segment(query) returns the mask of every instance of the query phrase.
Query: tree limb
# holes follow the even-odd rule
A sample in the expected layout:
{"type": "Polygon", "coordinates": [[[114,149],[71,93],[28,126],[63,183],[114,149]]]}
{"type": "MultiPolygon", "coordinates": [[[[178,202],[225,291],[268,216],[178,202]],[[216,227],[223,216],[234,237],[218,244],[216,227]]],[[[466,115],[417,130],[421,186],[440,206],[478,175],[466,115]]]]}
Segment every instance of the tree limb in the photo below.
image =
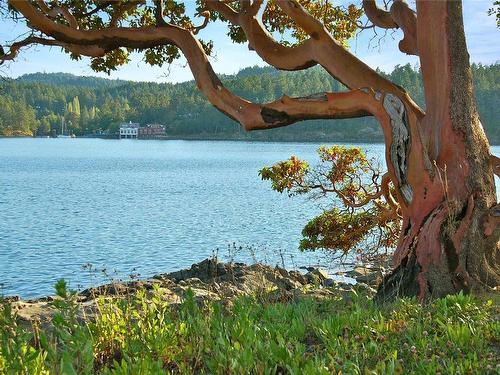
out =
{"type": "Polygon", "coordinates": [[[166,26],[167,24],[163,17],[164,8],[164,4],[163,0],[156,0],[154,1],[155,5],[155,11],[154,9],[155,14],[155,18],[157,26],[166,26]]]}
{"type": "Polygon", "coordinates": [[[404,37],[399,43],[399,49],[406,54],[418,55],[417,36],[417,17],[415,12],[409,8],[409,7],[403,0],[395,0],[390,9],[390,14],[392,18],[403,31],[404,37]]]}
{"type": "Polygon", "coordinates": [[[244,31],[249,43],[249,47],[257,53],[264,61],[281,70],[302,70],[318,64],[322,65],[328,73],[351,89],[355,90],[364,87],[370,87],[378,91],[395,93],[410,106],[413,111],[419,116],[423,115],[423,111],[418,106],[403,89],[381,76],[367,65],[353,55],[337,42],[324,27],[321,22],[313,17],[295,0],[282,0],[278,4],[294,21],[312,37],[298,46],[290,47],[284,46],[274,40],[257,17],[258,8],[262,3],[261,1],[252,3],[253,8],[252,12],[237,12],[228,5],[221,1],[210,0],[205,2],[207,8],[220,13],[225,18],[235,25],[239,25],[244,31]]]}
{"type": "Polygon", "coordinates": [[[389,185],[391,181],[391,177],[390,177],[389,173],[385,173],[382,177],[381,186],[381,190],[384,197],[389,205],[393,211],[397,214],[399,210],[399,206],[398,204],[391,193],[389,185]]]}
{"type": "Polygon", "coordinates": [[[379,8],[376,4],[376,0],[363,0],[362,4],[364,12],[369,20],[376,26],[387,29],[393,28],[397,28],[398,26],[392,17],[390,12],[385,11],[379,8]]]}
{"type": "Polygon", "coordinates": [[[416,30],[417,26],[416,19],[416,15],[403,0],[394,0],[389,12],[381,9],[376,4],[376,0],[363,0],[363,8],[368,19],[376,26],[386,29],[401,28],[404,34],[403,38],[399,44],[399,48],[402,52],[414,55],[418,55],[417,42],[417,35],[416,30]]]}
{"type": "Polygon", "coordinates": [[[105,50],[96,46],[84,46],[73,44],[66,43],[62,42],[52,39],[43,38],[34,36],[30,36],[20,41],[15,42],[10,45],[10,49],[8,53],[0,54],[0,63],[3,63],[5,61],[14,60],[18,55],[21,48],[34,44],[39,44],[49,46],[56,46],[64,48],[73,53],[93,57],[99,57],[103,56],[106,52],[105,50]]]}
{"type": "Polygon", "coordinates": [[[210,12],[208,11],[204,11],[199,14],[198,15],[205,18],[202,24],[198,26],[195,27],[192,32],[196,35],[203,29],[207,26],[210,20],[210,12]]]}
{"type": "Polygon", "coordinates": [[[392,93],[400,98],[416,116],[421,117],[424,113],[420,108],[411,98],[406,91],[383,77],[349,52],[334,39],[322,23],[308,13],[300,4],[297,0],[283,0],[278,3],[282,10],[286,13],[307,33],[311,36],[310,40],[314,43],[313,54],[313,59],[320,64],[335,78],[346,85],[349,89],[358,89],[364,87],[369,87],[377,91],[392,93]]]}
{"type": "Polygon", "coordinates": [[[96,6],[96,7],[87,12],[82,15],[84,17],[88,17],[93,15],[96,13],[105,9],[111,5],[112,5],[113,1],[114,0],[103,1],[105,0],[100,0],[96,6]]]}
{"type": "Polygon", "coordinates": [[[376,113],[377,100],[368,93],[362,90],[355,90],[353,91],[338,93],[325,93],[315,94],[308,97],[291,98],[287,96],[270,103],[261,105],[261,113],[264,120],[264,124],[256,124],[258,129],[271,128],[283,126],[302,120],[309,119],[335,119],[352,118],[368,116],[376,113]]]}
{"type": "Polygon", "coordinates": [[[217,12],[233,24],[242,27],[249,44],[249,49],[256,51],[259,56],[265,61],[278,69],[292,71],[305,69],[318,64],[311,59],[312,50],[310,41],[296,47],[286,47],[275,41],[256,16],[259,9],[257,8],[262,2],[254,2],[250,11],[246,13],[239,13],[226,4],[219,0],[215,1],[210,0],[205,2],[207,9],[217,12]]]}

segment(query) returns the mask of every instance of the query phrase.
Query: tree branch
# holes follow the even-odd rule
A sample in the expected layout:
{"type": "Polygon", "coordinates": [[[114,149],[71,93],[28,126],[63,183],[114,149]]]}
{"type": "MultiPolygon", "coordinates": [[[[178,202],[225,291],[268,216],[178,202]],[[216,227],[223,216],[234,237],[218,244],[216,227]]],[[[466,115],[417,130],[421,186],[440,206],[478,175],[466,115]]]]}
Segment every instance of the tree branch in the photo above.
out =
{"type": "Polygon", "coordinates": [[[95,8],[87,12],[82,15],[84,17],[88,17],[93,15],[96,13],[105,9],[111,5],[112,5],[113,1],[114,0],[110,0],[106,1],[103,0],[99,1],[95,8]]]}
{"type": "Polygon", "coordinates": [[[10,45],[10,49],[8,53],[0,54],[0,63],[3,63],[5,61],[14,60],[18,55],[21,48],[34,44],[39,44],[49,46],[56,46],[64,48],[73,53],[88,56],[95,57],[99,57],[103,56],[106,52],[105,50],[96,46],[84,46],[73,44],[66,43],[58,41],[53,39],[48,39],[34,36],[30,36],[20,41],[15,42],[10,45]]]}
{"type": "Polygon", "coordinates": [[[376,5],[376,0],[363,0],[363,8],[368,19],[376,26],[386,29],[401,28],[404,34],[403,38],[399,44],[399,48],[402,52],[414,55],[418,55],[417,42],[417,35],[416,31],[417,27],[416,19],[416,15],[403,0],[394,0],[389,12],[381,9],[376,5]]]}
{"type": "Polygon", "coordinates": [[[382,177],[381,186],[381,190],[384,197],[394,213],[397,214],[399,210],[399,206],[398,204],[391,193],[389,183],[390,185],[391,179],[389,173],[385,173],[382,177]]]}
{"type": "Polygon", "coordinates": [[[210,12],[208,11],[204,11],[197,15],[205,18],[202,24],[194,28],[192,32],[196,35],[203,29],[207,26],[210,20],[210,12]]]}
{"type": "Polygon", "coordinates": [[[404,37],[399,43],[399,49],[406,54],[418,55],[417,36],[417,17],[415,12],[409,8],[409,7],[403,0],[395,0],[390,9],[390,14],[392,18],[403,31],[404,37]]]}
{"type": "Polygon", "coordinates": [[[420,108],[411,98],[405,90],[383,77],[340,45],[331,35],[322,23],[308,13],[300,4],[297,0],[283,0],[278,3],[282,10],[290,16],[305,32],[309,34],[314,45],[313,52],[313,56],[314,60],[321,64],[331,75],[351,89],[358,89],[364,87],[369,87],[374,90],[386,93],[392,93],[400,98],[416,116],[423,116],[423,112],[420,108]]]}
{"type": "Polygon", "coordinates": [[[219,0],[213,1],[205,1],[207,9],[217,12],[233,24],[242,27],[249,44],[249,49],[256,51],[259,56],[265,61],[278,69],[292,71],[305,69],[318,64],[311,59],[312,50],[310,41],[307,41],[301,45],[293,48],[284,46],[274,40],[256,16],[262,1],[254,2],[251,7],[249,12],[245,13],[239,13],[226,4],[219,0]]]}
{"type": "Polygon", "coordinates": [[[393,28],[397,28],[398,26],[394,21],[392,17],[390,12],[385,11],[379,8],[376,4],[376,0],[363,0],[362,4],[364,12],[369,20],[376,26],[387,29],[393,28]]]}
{"type": "Polygon", "coordinates": [[[265,28],[257,17],[258,10],[257,6],[261,5],[262,1],[255,2],[251,5],[256,7],[250,12],[238,12],[220,0],[205,2],[207,8],[220,13],[225,18],[235,25],[241,26],[248,40],[250,49],[255,50],[262,59],[271,65],[282,70],[302,70],[318,64],[322,65],[328,73],[351,89],[355,90],[364,87],[370,87],[377,91],[395,93],[419,116],[423,115],[423,111],[418,106],[403,89],[381,76],[376,72],[349,52],[335,40],[319,21],[313,17],[295,0],[283,0],[277,3],[294,21],[312,37],[296,47],[286,47],[275,41],[265,28]]]}
{"type": "Polygon", "coordinates": [[[255,129],[264,129],[285,126],[302,120],[311,119],[335,119],[352,118],[368,116],[376,113],[379,102],[368,92],[361,90],[338,93],[322,93],[316,94],[306,97],[292,98],[285,96],[273,102],[261,105],[261,114],[265,123],[256,124],[255,129]]]}

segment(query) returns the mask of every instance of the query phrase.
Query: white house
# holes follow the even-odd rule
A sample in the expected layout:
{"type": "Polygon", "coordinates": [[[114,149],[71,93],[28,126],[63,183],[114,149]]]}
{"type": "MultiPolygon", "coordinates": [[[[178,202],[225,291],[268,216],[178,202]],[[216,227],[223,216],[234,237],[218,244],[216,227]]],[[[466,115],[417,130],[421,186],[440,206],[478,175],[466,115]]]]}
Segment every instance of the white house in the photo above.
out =
{"type": "Polygon", "coordinates": [[[120,139],[124,138],[137,139],[138,137],[138,131],[140,126],[139,123],[134,123],[130,122],[128,123],[124,123],[120,124],[120,139]]]}

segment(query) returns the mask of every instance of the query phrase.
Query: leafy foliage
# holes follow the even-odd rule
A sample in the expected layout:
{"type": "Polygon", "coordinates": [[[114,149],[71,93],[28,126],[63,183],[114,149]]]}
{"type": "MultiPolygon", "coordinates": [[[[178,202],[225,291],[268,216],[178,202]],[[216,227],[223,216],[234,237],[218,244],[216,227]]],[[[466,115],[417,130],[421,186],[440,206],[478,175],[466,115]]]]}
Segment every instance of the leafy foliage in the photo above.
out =
{"type": "Polygon", "coordinates": [[[265,298],[241,297],[231,304],[215,302],[199,305],[189,291],[181,305],[174,308],[163,301],[161,289],[155,288],[150,294],[143,291],[127,298],[100,299],[95,307],[98,312],[95,321],[85,320],[74,326],[74,314],[67,294],[57,306],[60,317],[59,326],[74,327],[76,333],[69,342],[60,330],[49,331],[38,329],[35,334],[18,324],[15,313],[7,302],[0,306],[0,373],[37,374],[98,374],[204,373],[217,374],[256,373],[323,374],[339,373],[360,374],[382,373],[387,374],[410,373],[435,374],[498,373],[500,359],[494,345],[499,339],[498,305],[463,295],[450,296],[423,306],[416,301],[406,299],[381,307],[365,297],[354,293],[346,300],[335,298],[318,300],[309,297],[287,302],[273,302],[265,298]],[[89,360],[85,368],[81,367],[81,358],[89,360]],[[58,343],[49,346],[45,342],[58,343]]]}
{"type": "Polygon", "coordinates": [[[500,1],[496,0],[493,2],[493,6],[488,11],[488,15],[494,15],[496,19],[497,27],[499,27],[500,29],[500,1]]]}
{"type": "Polygon", "coordinates": [[[302,232],[303,238],[298,247],[302,250],[311,250],[324,249],[345,254],[352,250],[367,252],[391,247],[396,244],[400,222],[398,208],[392,197],[390,185],[384,185],[384,179],[380,180],[380,174],[373,160],[368,160],[360,148],[339,146],[327,147],[323,146],[318,149],[320,164],[314,168],[310,168],[308,164],[294,156],[285,161],[279,162],[271,167],[264,167],[260,172],[262,179],[271,181],[273,189],[281,193],[286,191],[289,196],[306,194],[316,199],[334,197],[333,208],[327,210],[307,223],[302,232]]]}
{"type": "MultiPolygon", "coordinates": [[[[300,3],[313,17],[321,21],[336,40],[340,43],[347,47],[349,39],[354,35],[358,28],[357,22],[363,14],[362,9],[351,3],[347,8],[342,6],[337,5],[333,2],[325,0],[318,1],[308,0],[302,0],[300,3]]],[[[300,28],[285,14],[277,4],[277,0],[269,2],[263,13],[263,22],[269,31],[274,32],[278,32],[282,37],[282,43],[289,45],[299,44],[307,39],[308,35],[300,28]],[[292,38],[286,38],[289,34],[292,38]]]]}

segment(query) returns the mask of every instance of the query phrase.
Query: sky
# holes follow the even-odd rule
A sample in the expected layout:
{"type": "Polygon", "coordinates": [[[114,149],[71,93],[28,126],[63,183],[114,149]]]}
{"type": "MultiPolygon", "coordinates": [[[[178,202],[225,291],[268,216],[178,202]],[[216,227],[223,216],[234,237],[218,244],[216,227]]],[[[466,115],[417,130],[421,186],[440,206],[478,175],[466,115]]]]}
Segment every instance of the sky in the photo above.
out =
{"type": "MultiPolygon", "coordinates": [[[[79,75],[90,75],[116,79],[139,81],[170,82],[175,83],[193,79],[191,73],[182,60],[175,62],[172,66],[152,67],[142,62],[142,55],[134,54],[131,62],[108,75],[94,72],[89,68],[89,59],[84,58],[80,61],[73,61],[57,47],[36,46],[22,51],[17,59],[2,66],[2,74],[14,78],[24,74],[38,72],[64,72],[79,75]]],[[[493,0],[463,0],[464,23],[471,62],[490,64],[500,61],[500,31],[496,26],[495,17],[487,15],[487,11],[492,5],[493,0]]],[[[397,45],[401,37],[400,32],[390,32],[383,38],[370,42],[374,35],[371,29],[363,32],[350,42],[350,51],[374,68],[379,68],[387,72],[392,70],[395,65],[409,63],[416,66],[419,60],[414,56],[407,56],[398,50],[397,45]]],[[[216,73],[233,74],[245,67],[257,65],[264,66],[265,64],[255,52],[249,51],[245,45],[233,44],[226,35],[227,31],[223,23],[213,23],[200,33],[201,38],[213,40],[215,45],[215,55],[211,62],[216,73]]],[[[0,44],[11,40],[26,31],[25,27],[10,21],[1,20],[0,25],[0,44]]],[[[190,9],[194,9],[194,0],[186,2],[190,9]]],[[[379,29],[379,35],[385,31],[379,29]]]]}

